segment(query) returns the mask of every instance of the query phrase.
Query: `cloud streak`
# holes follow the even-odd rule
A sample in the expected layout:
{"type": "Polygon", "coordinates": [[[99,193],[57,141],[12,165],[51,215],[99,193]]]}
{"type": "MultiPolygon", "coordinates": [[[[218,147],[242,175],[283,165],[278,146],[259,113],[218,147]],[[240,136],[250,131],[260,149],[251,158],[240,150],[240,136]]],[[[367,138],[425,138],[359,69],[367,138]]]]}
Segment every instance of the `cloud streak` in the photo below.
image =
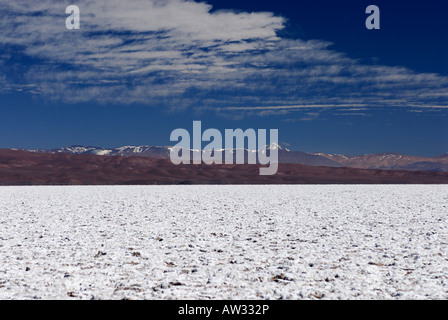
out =
{"type": "Polygon", "coordinates": [[[277,33],[285,27],[285,19],[270,12],[255,12],[214,11],[207,3],[183,0],[77,1],[81,11],[81,30],[66,30],[65,25],[65,6],[61,1],[47,0],[37,2],[0,0],[0,45],[5,49],[0,58],[0,80],[2,93],[23,90],[47,99],[69,102],[95,101],[100,103],[141,104],[172,110],[189,108],[212,109],[218,112],[239,112],[243,111],[281,113],[303,108],[380,107],[445,108],[448,104],[448,78],[435,74],[417,73],[402,67],[376,66],[366,65],[330,49],[331,43],[319,40],[308,41],[280,38],[277,33]]]}

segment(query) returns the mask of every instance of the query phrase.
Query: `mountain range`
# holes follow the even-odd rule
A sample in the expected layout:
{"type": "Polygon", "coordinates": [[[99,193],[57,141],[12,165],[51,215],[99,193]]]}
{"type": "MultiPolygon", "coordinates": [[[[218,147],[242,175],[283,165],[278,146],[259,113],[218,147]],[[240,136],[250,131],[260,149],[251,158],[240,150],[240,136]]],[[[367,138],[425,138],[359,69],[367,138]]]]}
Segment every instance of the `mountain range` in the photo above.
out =
{"type": "MultiPolygon", "coordinates": [[[[166,159],[157,159],[146,156],[142,156],[137,152],[132,156],[113,155],[115,156],[96,155],[91,148],[90,153],[72,154],[65,152],[33,152],[21,150],[0,149],[0,185],[143,185],[166,184],[448,184],[448,172],[409,171],[395,170],[362,169],[343,167],[317,166],[310,166],[293,163],[279,163],[278,172],[271,176],[259,176],[259,164],[251,165],[247,164],[199,165],[175,165],[166,159]]],[[[77,147],[76,152],[84,151],[77,147]]]]}
{"type": "MultiPolygon", "coordinates": [[[[309,153],[298,151],[292,151],[277,144],[273,144],[267,147],[267,151],[276,148],[278,151],[278,159],[279,163],[300,164],[310,166],[343,167],[362,169],[398,170],[448,172],[448,153],[434,157],[411,156],[397,153],[392,153],[370,154],[354,156],[339,154],[313,153],[309,153]]],[[[33,150],[27,150],[34,152],[59,154],[57,153],[78,154],[88,154],[106,156],[122,156],[126,157],[133,156],[146,157],[156,159],[170,159],[171,146],[152,146],[148,145],[140,146],[126,146],[115,148],[107,148],[75,145],[66,147],[48,150],[41,149],[33,150]]],[[[235,149],[223,149],[223,160],[226,153],[231,153],[235,159],[235,149]]],[[[245,159],[247,159],[247,154],[255,150],[244,149],[245,159]]],[[[191,154],[202,152],[199,150],[190,149],[191,154]]]]}

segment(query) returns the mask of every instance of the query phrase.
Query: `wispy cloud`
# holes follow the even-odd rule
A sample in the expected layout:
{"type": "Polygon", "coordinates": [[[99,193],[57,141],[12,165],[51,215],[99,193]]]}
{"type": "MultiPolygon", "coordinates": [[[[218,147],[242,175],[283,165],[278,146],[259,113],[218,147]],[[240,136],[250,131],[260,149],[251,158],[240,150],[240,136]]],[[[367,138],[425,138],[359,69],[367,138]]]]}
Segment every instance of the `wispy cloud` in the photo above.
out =
{"type": "Polygon", "coordinates": [[[226,110],[291,110],[298,109],[321,108],[345,108],[349,107],[352,108],[361,107],[365,107],[368,105],[362,104],[310,104],[306,105],[300,105],[278,106],[263,106],[249,107],[251,106],[245,107],[230,107],[224,109],[226,110]]]}
{"type": "Polygon", "coordinates": [[[211,11],[212,7],[206,3],[184,0],[76,1],[81,10],[81,30],[66,30],[65,25],[65,2],[53,0],[31,2],[27,0],[8,1],[0,0],[0,44],[4,49],[0,57],[0,83],[3,91],[27,90],[44,98],[71,102],[90,101],[126,104],[136,102],[170,109],[191,108],[213,109],[219,112],[250,112],[260,114],[283,114],[306,108],[370,108],[379,107],[446,108],[448,104],[448,78],[436,74],[418,73],[402,67],[378,66],[367,65],[330,49],[331,43],[319,40],[308,41],[280,38],[277,33],[285,27],[285,19],[270,12],[255,12],[211,11]]]}

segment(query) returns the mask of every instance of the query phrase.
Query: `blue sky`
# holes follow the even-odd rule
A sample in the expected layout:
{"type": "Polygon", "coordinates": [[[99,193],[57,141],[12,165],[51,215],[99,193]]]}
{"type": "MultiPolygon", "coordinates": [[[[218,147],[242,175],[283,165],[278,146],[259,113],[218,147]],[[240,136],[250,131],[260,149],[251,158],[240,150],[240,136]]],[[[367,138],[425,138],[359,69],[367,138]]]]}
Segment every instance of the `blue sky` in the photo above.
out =
{"type": "Polygon", "coordinates": [[[193,120],[202,120],[204,128],[252,128],[279,129],[279,142],[294,150],[353,154],[395,152],[419,155],[436,155],[448,152],[448,21],[444,15],[448,8],[447,2],[434,0],[420,1],[283,1],[185,1],[181,0],[161,1],[148,0],[70,1],[43,0],[38,2],[0,0],[0,148],[51,148],[75,144],[111,147],[126,145],[168,145],[170,132],[177,128],[191,129],[193,120]],[[65,29],[65,7],[70,4],[79,5],[81,13],[81,30],[65,29]],[[381,11],[381,30],[367,30],[365,8],[371,4],[378,5],[381,11]]]}

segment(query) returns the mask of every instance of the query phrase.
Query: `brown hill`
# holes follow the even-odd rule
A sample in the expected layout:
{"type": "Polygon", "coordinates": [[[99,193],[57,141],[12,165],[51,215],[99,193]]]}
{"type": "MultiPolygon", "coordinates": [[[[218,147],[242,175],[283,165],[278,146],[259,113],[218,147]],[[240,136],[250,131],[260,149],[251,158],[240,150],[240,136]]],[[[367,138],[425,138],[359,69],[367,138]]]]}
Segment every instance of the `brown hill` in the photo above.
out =
{"type": "Polygon", "coordinates": [[[319,155],[347,167],[369,169],[382,169],[428,171],[448,171],[448,157],[441,156],[437,157],[426,157],[412,156],[395,153],[371,154],[356,156],[336,155],[319,153],[319,155]]]}
{"type": "Polygon", "coordinates": [[[341,167],[314,167],[297,164],[279,164],[279,169],[277,174],[273,176],[259,176],[259,165],[187,165],[175,166],[168,160],[143,157],[103,156],[88,154],[77,155],[62,153],[55,154],[45,153],[38,153],[16,150],[0,149],[0,185],[93,185],[154,184],[399,184],[448,184],[448,173],[440,172],[431,172],[384,170],[371,170],[341,167]]]}

